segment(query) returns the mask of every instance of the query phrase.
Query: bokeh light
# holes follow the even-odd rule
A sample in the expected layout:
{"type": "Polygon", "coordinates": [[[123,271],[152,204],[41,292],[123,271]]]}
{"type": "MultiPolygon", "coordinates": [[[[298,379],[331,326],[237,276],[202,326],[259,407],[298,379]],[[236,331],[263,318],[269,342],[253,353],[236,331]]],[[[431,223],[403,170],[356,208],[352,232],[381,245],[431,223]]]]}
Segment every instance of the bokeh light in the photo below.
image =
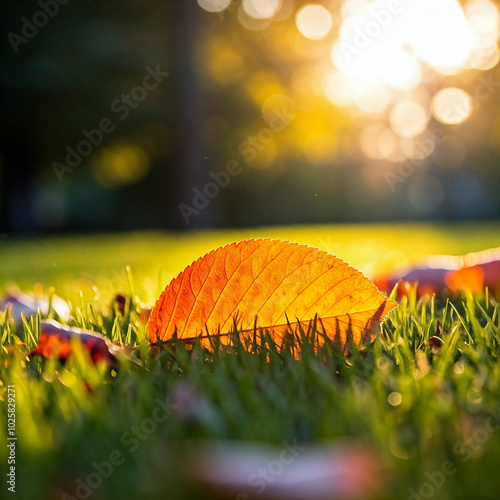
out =
{"type": "Polygon", "coordinates": [[[126,185],[135,183],[142,178],[149,172],[150,166],[150,160],[146,152],[139,146],[124,144],[114,144],[99,151],[92,157],[92,164],[94,175],[98,182],[105,187],[113,189],[126,185]]]}
{"type": "Polygon", "coordinates": [[[249,96],[255,101],[257,105],[262,106],[264,102],[270,99],[270,96],[277,94],[283,93],[284,89],[279,80],[274,74],[268,71],[259,71],[254,73],[252,77],[247,81],[246,88],[249,96]]]}
{"type": "Polygon", "coordinates": [[[237,12],[237,16],[239,21],[242,26],[248,30],[253,31],[260,31],[266,28],[270,25],[272,21],[272,17],[266,18],[257,18],[250,15],[248,13],[245,9],[242,3],[238,8],[237,12]]]}
{"type": "Polygon", "coordinates": [[[390,121],[392,129],[400,136],[410,138],[415,137],[423,133],[427,126],[428,118],[426,111],[419,103],[412,101],[400,101],[393,108],[390,115],[390,121]]]}
{"type": "Polygon", "coordinates": [[[212,13],[221,12],[227,8],[231,4],[231,0],[197,0],[198,4],[205,10],[212,13]]]}
{"type": "Polygon", "coordinates": [[[379,123],[374,123],[365,127],[360,137],[360,145],[361,149],[366,156],[370,158],[377,159],[382,159],[384,158],[379,148],[378,143],[379,139],[382,135],[387,129],[383,124],[379,123]]]}
{"type": "Polygon", "coordinates": [[[432,154],[435,149],[435,139],[432,133],[428,132],[425,132],[417,138],[401,137],[399,141],[400,147],[405,157],[417,160],[422,160],[432,154]]]}
{"type": "Polygon", "coordinates": [[[415,88],[420,82],[422,78],[422,73],[420,64],[414,57],[403,50],[394,50],[393,52],[389,53],[387,58],[384,62],[390,61],[390,64],[386,64],[380,68],[386,82],[394,88],[408,90],[415,88]]]}
{"type": "Polygon", "coordinates": [[[441,90],[436,93],[432,100],[432,112],[436,119],[445,124],[458,124],[463,122],[470,117],[472,110],[472,99],[468,93],[461,89],[449,87],[441,90]]]}
{"type": "Polygon", "coordinates": [[[401,404],[402,400],[402,395],[398,392],[391,392],[388,397],[388,401],[391,406],[398,406],[401,404]]]}
{"type": "Polygon", "coordinates": [[[388,127],[381,123],[375,123],[366,127],[363,131],[360,138],[360,145],[361,149],[365,155],[371,158],[379,160],[385,160],[397,162],[403,159],[396,134],[388,127]]]}
{"type": "Polygon", "coordinates": [[[345,0],[341,7],[341,13],[343,20],[351,16],[362,14],[370,5],[370,0],[345,0]]]}
{"type": "Polygon", "coordinates": [[[279,10],[281,6],[281,0],[243,0],[242,5],[244,11],[251,17],[257,19],[269,19],[273,17],[279,10]]]}
{"type": "MultiPolygon", "coordinates": [[[[341,7],[342,20],[337,40],[332,45],[330,59],[336,70],[326,76],[324,87],[326,97],[332,104],[347,108],[355,116],[360,112],[368,115],[387,112],[390,104],[395,103],[390,112],[391,127],[400,137],[413,138],[422,133],[429,123],[428,103],[405,104],[409,96],[404,96],[399,92],[423,89],[430,83],[439,83],[440,75],[455,75],[468,68],[488,70],[496,66],[500,59],[500,52],[497,45],[500,32],[499,22],[500,16],[497,6],[489,0],[470,0],[462,6],[455,0],[408,0],[404,2],[391,2],[387,0],[346,0],[341,7]],[[381,97],[378,104],[372,105],[372,96],[377,94],[381,97]]],[[[443,119],[439,112],[433,109],[434,116],[444,123],[460,124],[470,116],[471,108],[465,94],[448,94],[448,99],[454,99],[453,107],[458,103],[465,109],[453,119],[443,119]]],[[[408,141],[401,146],[405,154],[420,155],[408,141]]],[[[446,94],[442,94],[434,104],[442,106],[446,94]]]]}
{"type": "Polygon", "coordinates": [[[360,110],[368,114],[379,114],[384,112],[390,103],[391,95],[389,88],[382,81],[376,86],[365,86],[360,88],[357,100],[357,104],[360,110]]]}
{"type": "Polygon", "coordinates": [[[500,215],[500,171],[497,160],[500,154],[500,49],[500,0],[187,0],[180,2],[123,3],[119,11],[94,2],[91,9],[81,5],[64,23],[55,22],[42,38],[24,43],[14,34],[24,30],[14,8],[8,20],[10,50],[3,54],[3,89],[12,94],[4,110],[4,145],[0,161],[3,218],[26,230],[37,226],[68,228],[83,223],[81,197],[88,192],[101,204],[94,204],[92,221],[103,215],[102,227],[111,227],[121,214],[103,207],[121,206],[128,213],[122,217],[137,226],[142,219],[154,226],[182,227],[186,221],[178,204],[191,202],[193,189],[202,188],[212,175],[233,160],[246,167],[194,221],[191,227],[252,225],[313,221],[409,218],[456,218],[469,181],[476,194],[467,202],[471,218],[484,215],[477,200],[484,198],[487,219],[500,215]],[[418,209],[425,181],[438,193],[440,184],[446,195],[435,212],[418,209]],[[64,29],[80,34],[68,40],[71,59],[52,42],[65,38],[64,29]],[[68,193],[67,198],[32,193],[42,184],[44,193],[60,189],[68,193]],[[141,211],[126,204],[132,191],[141,211]],[[32,216],[33,205],[47,214],[32,216]],[[423,174],[434,178],[415,183],[423,174]]]}
{"type": "Polygon", "coordinates": [[[331,70],[326,76],[324,82],[324,87],[327,98],[332,104],[343,107],[354,105],[356,102],[356,95],[355,88],[360,86],[358,81],[351,77],[340,72],[341,71],[331,70]]]}
{"type": "Polygon", "coordinates": [[[398,139],[391,129],[386,128],[379,137],[377,141],[377,145],[379,150],[382,157],[388,160],[398,161],[401,159],[398,154],[398,139]]]}
{"type": "Polygon", "coordinates": [[[500,59],[500,53],[498,48],[495,44],[494,46],[485,48],[486,49],[480,48],[474,52],[469,61],[469,65],[474,68],[485,71],[491,69],[497,65],[500,59]]]}
{"type": "Polygon", "coordinates": [[[225,43],[223,39],[215,37],[202,48],[200,56],[201,63],[207,66],[212,77],[219,83],[225,85],[231,85],[241,79],[245,72],[244,64],[244,60],[239,46],[232,45],[225,43]]]}
{"type": "Polygon", "coordinates": [[[331,15],[327,9],[320,5],[314,5],[312,4],[304,6],[297,12],[296,19],[296,25],[301,34],[307,38],[315,40],[323,38],[328,35],[332,28],[332,19],[331,15]]]}
{"type": "Polygon", "coordinates": [[[412,5],[412,23],[408,24],[405,40],[421,60],[438,69],[458,69],[466,63],[471,53],[472,47],[472,40],[471,31],[460,4],[454,0],[413,0],[412,5]]]}
{"type": "MultiPolygon", "coordinates": [[[[259,59],[244,46],[236,47],[231,43],[209,56],[218,62],[212,72],[220,82],[233,67],[248,100],[261,109],[266,97],[275,94],[290,97],[297,112],[297,120],[252,166],[267,173],[280,168],[279,163],[292,157],[304,159],[310,166],[332,166],[349,158],[359,160],[360,154],[369,159],[362,167],[367,193],[376,194],[385,188],[387,171],[393,168],[389,163],[407,163],[415,166],[415,172],[405,186],[410,209],[428,215],[444,203],[444,185],[449,190],[449,183],[437,175],[455,175],[464,164],[472,138],[461,138],[459,133],[436,125],[436,121],[448,125],[459,125],[469,119],[481,99],[476,91],[482,77],[479,71],[489,71],[499,64],[500,13],[497,3],[491,0],[345,0],[325,3],[313,0],[297,3],[274,0],[240,0],[236,17],[238,25],[254,31],[262,31],[262,40],[273,45],[273,57],[284,64],[275,70],[252,67],[259,59]],[[437,133],[444,130],[447,134],[445,139],[437,133]]],[[[256,121],[242,135],[263,125],[256,121]]],[[[265,112],[259,119],[267,119],[265,112]]]]}
{"type": "Polygon", "coordinates": [[[487,0],[469,0],[464,6],[464,12],[468,23],[471,28],[473,38],[474,48],[490,48],[496,45],[500,33],[499,20],[499,13],[497,7],[491,2],[487,0]]]}

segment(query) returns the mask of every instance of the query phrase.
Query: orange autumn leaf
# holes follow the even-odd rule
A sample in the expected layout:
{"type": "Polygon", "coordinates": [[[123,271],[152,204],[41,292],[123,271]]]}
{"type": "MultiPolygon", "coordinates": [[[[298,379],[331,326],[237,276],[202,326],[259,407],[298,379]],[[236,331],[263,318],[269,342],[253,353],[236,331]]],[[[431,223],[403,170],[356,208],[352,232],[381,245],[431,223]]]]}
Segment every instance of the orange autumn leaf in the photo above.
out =
{"type": "Polygon", "coordinates": [[[369,279],[337,257],[314,248],[294,243],[268,239],[254,239],[231,244],[212,251],[186,268],[164,290],[153,309],[147,327],[150,342],[167,341],[176,333],[178,339],[191,340],[200,335],[217,334],[222,337],[234,332],[235,324],[241,333],[253,332],[255,326],[270,333],[276,342],[280,343],[291,326],[294,331],[300,324],[305,330],[316,315],[321,320],[316,327],[344,347],[349,330],[355,343],[373,339],[382,320],[397,304],[382,295],[369,279]]]}

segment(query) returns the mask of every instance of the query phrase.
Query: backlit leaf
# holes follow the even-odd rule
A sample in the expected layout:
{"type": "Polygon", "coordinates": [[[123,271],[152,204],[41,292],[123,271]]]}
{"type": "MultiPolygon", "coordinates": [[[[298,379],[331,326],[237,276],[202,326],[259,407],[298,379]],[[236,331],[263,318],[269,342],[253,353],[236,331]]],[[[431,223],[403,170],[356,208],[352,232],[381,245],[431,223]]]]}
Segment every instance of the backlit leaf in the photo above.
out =
{"type": "Polygon", "coordinates": [[[254,332],[254,325],[269,332],[277,343],[281,342],[286,332],[300,325],[306,330],[311,320],[318,316],[318,330],[344,346],[349,330],[356,345],[363,339],[372,340],[383,318],[397,304],[385,298],[367,278],[339,258],[314,248],[294,243],[268,239],[255,239],[231,244],[213,251],[196,261],[177,276],[164,290],[152,311],[147,330],[150,342],[166,341],[176,334],[179,339],[190,340],[200,335],[217,334],[223,337],[233,332],[236,324],[239,332],[254,332]]]}

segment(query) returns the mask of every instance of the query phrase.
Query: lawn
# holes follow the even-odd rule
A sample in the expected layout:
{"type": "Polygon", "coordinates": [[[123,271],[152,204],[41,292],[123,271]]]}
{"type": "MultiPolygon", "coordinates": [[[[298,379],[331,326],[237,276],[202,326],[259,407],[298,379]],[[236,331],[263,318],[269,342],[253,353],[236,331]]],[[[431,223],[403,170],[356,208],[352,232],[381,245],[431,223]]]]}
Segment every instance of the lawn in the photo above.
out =
{"type": "Polygon", "coordinates": [[[388,224],[282,227],[188,233],[163,233],[155,232],[92,236],[54,237],[42,239],[11,240],[7,238],[0,240],[0,292],[17,285],[27,292],[39,284],[46,290],[53,286],[61,297],[80,303],[80,290],[88,302],[94,300],[96,287],[108,299],[108,294],[129,289],[129,280],[125,267],[130,265],[134,279],[135,290],[142,300],[152,304],[169,281],[198,257],[224,244],[249,238],[268,237],[294,241],[323,249],[343,259],[370,277],[389,269],[400,268],[420,260],[430,254],[452,254],[459,255],[500,245],[500,222],[457,224],[388,224]]]}
{"type": "MultiPolygon", "coordinates": [[[[499,223],[455,225],[355,225],[255,229],[184,234],[147,233],[20,240],[4,239],[0,244],[0,292],[19,287],[23,292],[56,293],[71,303],[71,325],[89,328],[139,347],[135,357],[141,362],[121,362],[116,372],[89,363],[82,351],[66,365],[25,358],[25,351],[8,347],[19,339],[32,347],[38,334],[37,318],[16,330],[0,315],[0,470],[4,479],[9,450],[6,446],[8,385],[15,385],[16,419],[16,492],[11,498],[31,499],[88,498],[101,500],[208,498],[209,492],[198,489],[188,452],[207,440],[275,443],[296,442],[309,449],[318,444],[354,440],[372,448],[380,459],[384,480],[381,498],[494,499],[500,490],[500,324],[498,303],[486,293],[478,296],[403,298],[384,324],[382,333],[368,348],[353,351],[347,359],[328,344],[317,354],[311,347],[314,333],[294,339],[303,352],[299,359],[268,341],[247,351],[239,343],[207,351],[198,346],[168,345],[160,351],[149,349],[138,313],[142,304],[151,305],[168,282],[189,263],[206,252],[230,241],[266,236],[291,240],[328,250],[371,276],[407,265],[435,253],[462,254],[499,245],[499,223]],[[135,296],[132,310],[121,315],[109,305],[116,292],[135,296]],[[116,459],[116,465],[88,490],[79,488],[102,464],[116,459]],[[442,322],[444,345],[437,353],[428,348],[429,337],[437,333],[437,321],[442,322]],[[167,420],[152,427],[145,426],[163,405],[171,405],[167,420]]],[[[248,485],[240,498],[267,498],[248,485]]],[[[2,498],[8,498],[7,483],[2,482],[2,498]]]]}

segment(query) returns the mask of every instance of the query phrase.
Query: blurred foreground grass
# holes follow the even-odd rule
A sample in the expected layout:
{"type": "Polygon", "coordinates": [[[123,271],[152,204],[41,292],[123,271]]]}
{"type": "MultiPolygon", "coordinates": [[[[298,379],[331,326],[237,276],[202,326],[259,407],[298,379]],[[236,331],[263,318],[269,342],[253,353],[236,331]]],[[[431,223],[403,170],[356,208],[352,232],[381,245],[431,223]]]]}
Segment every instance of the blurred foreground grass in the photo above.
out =
{"type": "MultiPolygon", "coordinates": [[[[151,352],[144,338],[144,327],[139,323],[137,303],[155,300],[160,288],[194,259],[219,245],[248,237],[267,236],[293,240],[327,249],[367,272],[415,261],[430,253],[461,254],[498,245],[499,224],[448,226],[423,225],[286,228],[181,235],[141,234],[2,242],[0,267],[3,287],[15,282],[28,293],[37,281],[46,289],[55,285],[57,294],[72,301],[71,325],[92,328],[115,340],[121,337],[140,347],[141,364],[122,362],[116,373],[90,365],[83,354],[65,366],[25,358],[22,351],[8,348],[18,338],[31,347],[40,331],[36,320],[15,330],[3,314],[0,319],[0,474],[6,478],[7,385],[16,385],[16,498],[43,500],[85,498],[104,500],[207,498],[207,492],[195,492],[193,482],[182,480],[181,472],[192,465],[183,461],[183,448],[205,439],[303,443],[308,445],[348,438],[359,440],[377,449],[388,479],[381,498],[494,499],[500,490],[500,330],[499,305],[490,296],[467,297],[405,298],[384,324],[383,333],[367,350],[355,351],[347,360],[329,344],[317,355],[311,350],[311,338],[296,338],[303,353],[299,360],[268,342],[247,351],[239,345],[215,348],[215,352],[171,344],[159,353],[151,352]],[[77,488],[117,451],[123,459],[109,474],[101,474],[87,497],[77,488]],[[130,314],[120,315],[109,307],[109,300],[115,292],[129,293],[131,285],[136,298],[130,314]],[[439,353],[432,353],[427,340],[436,333],[438,319],[444,325],[444,346],[439,353]],[[164,423],[156,420],[158,409],[171,404],[173,409],[164,423]],[[453,473],[435,474],[451,461],[453,473]],[[132,266],[132,286],[123,268],[132,266]]],[[[242,492],[250,498],[262,498],[250,484],[242,492]]],[[[7,483],[2,478],[1,497],[8,498],[7,483]]]]}

